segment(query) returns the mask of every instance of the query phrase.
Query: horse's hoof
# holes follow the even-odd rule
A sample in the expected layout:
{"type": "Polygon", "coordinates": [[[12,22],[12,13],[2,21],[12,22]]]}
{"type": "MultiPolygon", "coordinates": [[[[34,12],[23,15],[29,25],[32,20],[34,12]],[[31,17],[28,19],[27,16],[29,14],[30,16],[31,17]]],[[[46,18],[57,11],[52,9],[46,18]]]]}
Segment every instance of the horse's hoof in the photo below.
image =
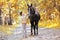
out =
{"type": "Polygon", "coordinates": [[[28,36],[33,37],[35,35],[30,35],[28,36]]]}
{"type": "Polygon", "coordinates": [[[38,34],[34,34],[34,36],[38,36],[38,34]]]}

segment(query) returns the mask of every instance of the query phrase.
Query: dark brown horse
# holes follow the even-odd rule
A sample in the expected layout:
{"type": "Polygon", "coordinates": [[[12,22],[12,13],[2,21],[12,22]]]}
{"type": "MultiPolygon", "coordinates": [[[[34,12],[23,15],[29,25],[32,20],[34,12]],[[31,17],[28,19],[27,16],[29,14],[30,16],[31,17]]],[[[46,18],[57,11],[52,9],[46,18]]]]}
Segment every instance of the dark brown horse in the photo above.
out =
{"type": "Polygon", "coordinates": [[[38,35],[38,23],[40,19],[40,15],[35,8],[35,6],[34,8],[32,4],[30,5],[27,4],[28,7],[29,17],[31,25],[31,35],[33,35],[33,29],[34,31],[34,35],[38,35]]]}

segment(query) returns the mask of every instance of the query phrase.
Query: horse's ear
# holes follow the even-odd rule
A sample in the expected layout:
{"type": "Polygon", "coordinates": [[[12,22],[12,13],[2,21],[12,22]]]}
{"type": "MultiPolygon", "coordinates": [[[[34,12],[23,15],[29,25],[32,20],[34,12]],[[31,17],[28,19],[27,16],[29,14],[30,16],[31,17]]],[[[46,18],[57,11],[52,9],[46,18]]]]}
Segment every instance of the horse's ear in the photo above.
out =
{"type": "Polygon", "coordinates": [[[32,4],[31,5],[32,7],[32,4]]]}

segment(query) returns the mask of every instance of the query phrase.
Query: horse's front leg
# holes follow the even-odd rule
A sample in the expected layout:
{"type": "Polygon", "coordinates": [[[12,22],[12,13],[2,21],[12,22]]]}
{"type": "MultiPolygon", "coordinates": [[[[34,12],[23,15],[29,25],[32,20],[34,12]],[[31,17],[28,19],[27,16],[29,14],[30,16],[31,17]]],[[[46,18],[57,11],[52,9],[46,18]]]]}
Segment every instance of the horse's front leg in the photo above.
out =
{"type": "Polygon", "coordinates": [[[31,35],[33,35],[33,28],[34,24],[32,20],[30,23],[31,23],[31,35]]]}
{"type": "Polygon", "coordinates": [[[34,35],[36,35],[36,29],[34,24],[34,35]]]}

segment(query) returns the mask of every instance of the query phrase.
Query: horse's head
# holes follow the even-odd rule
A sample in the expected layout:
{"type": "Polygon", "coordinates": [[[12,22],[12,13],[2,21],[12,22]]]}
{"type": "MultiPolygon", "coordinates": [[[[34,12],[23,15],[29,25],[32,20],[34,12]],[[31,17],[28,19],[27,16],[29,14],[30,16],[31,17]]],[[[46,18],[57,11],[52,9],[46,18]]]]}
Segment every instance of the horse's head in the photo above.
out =
{"type": "Polygon", "coordinates": [[[31,5],[27,4],[28,8],[28,12],[31,14],[35,14],[35,12],[34,8],[32,4],[31,5]]]}

